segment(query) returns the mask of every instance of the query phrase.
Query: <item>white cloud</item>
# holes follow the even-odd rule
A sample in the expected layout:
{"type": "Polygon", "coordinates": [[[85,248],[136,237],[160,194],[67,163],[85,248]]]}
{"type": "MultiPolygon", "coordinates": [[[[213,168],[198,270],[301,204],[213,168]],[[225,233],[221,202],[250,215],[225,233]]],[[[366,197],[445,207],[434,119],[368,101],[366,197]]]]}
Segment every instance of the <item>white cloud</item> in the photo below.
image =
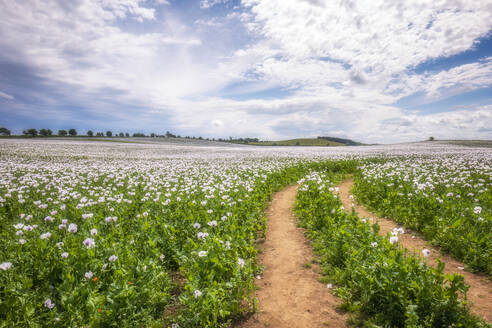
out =
{"type": "Polygon", "coordinates": [[[15,97],[11,95],[0,91],[0,98],[3,98],[9,100],[13,100],[14,98],[15,97]]]}
{"type": "Polygon", "coordinates": [[[378,123],[379,130],[383,137],[387,140],[393,135],[397,135],[400,140],[409,141],[415,140],[417,135],[422,140],[432,136],[438,139],[490,139],[492,135],[492,105],[488,105],[469,110],[461,110],[450,112],[446,112],[429,115],[415,116],[417,115],[404,115],[394,120],[389,120],[378,123]]]}
{"type": "Polygon", "coordinates": [[[215,6],[219,4],[223,4],[228,2],[231,0],[201,0],[200,3],[200,7],[203,9],[207,9],[215,6]]]}
{"type": "Polygon", "coordinates": [[[0,47],[4,50],[0,56],[14,62],[21,62],[36,69],[36,75],[48,81],[71,86],[79,93],[89,98],[94,95],[92,112],[100,110],[112,95],[104,96],[104,92],[115,91],[120,102],[135,105],[135,113],[112,112],[112,117],[167,117],[183,134],[206,134],[213,136],[256,136],[270,139],[287,137],[337,134],[368,142],[399,141],[419,137],[437,123],[443,133],[455,133],[455,125],[468,129],[468,134],[485,135],[478,119],[470,123],[467,114],[474,113],[488,123],[484,108],[461,112],[411,117],[393,105],[400,98],[422,91],[428,102],[452,94],[490,86],[492,79],[492,57],[440,72],[412,73],[411,68],[427,60],[459,53],[472,47],[475,41],[490,30],[492,19],[492,1],[397,1],[243,0],[242,8],[235,8],[223,17],[215,13],[212,7],[221,4],[231,5],[229,0],[200,0],[203,15],[188,22],[165,7],[160,11],[150,5],[170,5],[168,0],[87,0],[73,1],[51,0],[41,1],[27,0],[22,2],[4,1],[0,15],[0,47]],[[281,97],[258,96],[254,99],[234,100],[238,97],[275,88],[285,91],[281,97]],[[237,40],[239,28],[245,40],[237,40]],[[135,23],[137,28],[125,28],[135,23]]]}

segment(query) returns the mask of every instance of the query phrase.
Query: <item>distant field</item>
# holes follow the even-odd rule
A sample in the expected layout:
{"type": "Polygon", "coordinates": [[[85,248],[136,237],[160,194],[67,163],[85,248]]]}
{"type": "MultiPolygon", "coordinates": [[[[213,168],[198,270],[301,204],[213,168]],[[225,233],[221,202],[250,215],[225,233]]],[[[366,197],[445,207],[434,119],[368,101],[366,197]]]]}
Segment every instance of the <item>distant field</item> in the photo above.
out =
{"type": "Polygon", "coordinates": [[[456,145],[474,147],[479,147],[492,148],[492,140],[443,140],[437,142],[456,145]]]}
{"type": "Polygon", "coordinates": [[[344,144],[336,142],[328,141],[323,139],[311,138],[298,138],[300,139],[295,139],[276,141],[268,141],[254,142],[250,142],[249,145],[270,146],[345,146],[344,144]]]}

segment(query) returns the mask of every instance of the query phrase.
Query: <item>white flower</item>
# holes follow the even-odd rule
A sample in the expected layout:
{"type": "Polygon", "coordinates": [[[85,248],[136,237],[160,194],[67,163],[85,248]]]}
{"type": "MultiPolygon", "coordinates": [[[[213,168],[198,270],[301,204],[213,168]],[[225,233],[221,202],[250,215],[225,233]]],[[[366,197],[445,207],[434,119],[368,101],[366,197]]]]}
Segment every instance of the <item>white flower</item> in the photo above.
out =
{"type": "Polygon", "coordinates": [[[97,235],[97,231],[98,233],[97,229],[93,228],[95,229],[91,229],[90,232],[90,233],[92,236],[97,235]]]}
{"type": "Polygon", "coordinates": [[[326,285],[328,289],[332,289],[333,287],[334,286],[330,283],[329,283],[326,285]]]}
{"type": "Polygon", "coordinates": [[[376,242],[371,242],[371,246],[374,247],[375,247],[379,244],[376,242]]]}
{"type": "Polygon", "coordinates": [[[51,233],[49,232],[47,232],[40,235],[41,240],[42,239],[46,239],[51,237],[51,233]]]}
{"type": "Polygon", "coordinates": [[[47,222],[53,222],[54,220],[54,218],[50,216],[48,216],[44,218],[44,221],[47,222]]]}
{"type": "Polygon", "coordinates": [[[90,238],[88,238],[84,240],[83,243],[87,248],[91,248],[95,247],[95,244],[94,239],[90,238]]]}
{"type": "Polygon", "coordinates": [[[85,273],[85,278],[90,279],[93,277],[93,273],[90,271],[89,271],[85,273]]]}
{"type": "Polygon", "coordinates": [[[218,221],[214,220],[207,223],[209,226],[217,226],[217,222],[218,221]]]}
{"type": "Polygon", "coordinates": [[[401,228],[394,228],[393,231],[394,235],[400,234],[404,234],[404,229],[400,227],[401,228]]]}
{"type": "Polygon", "coordinates": [[[242,268],[244,267],[245,263],[244,259],[240,258],[238,258],[238,265],[242,268]]]}
{"type": "Polygon", "coordinates": [[[202,296],[202,292],[199,290],[195,290],[194,293],[194,297],[197,298],[201,296],[202,296]]]}
{"type": "Polygon", "coordinates": [[[194,223],[193,226],[195,229],[198,229],[202,226],[198,223],[194,223]]]}
{"type": "Polygon", "coordinates": [[[209,236],[209,234],[205,232],[198,232],[197,235],[198,238],[201,239],[205,238],[209,236]]]}
{"type": "Polygon", "coordinates": [[[24,239],[19,239],[18,243],[19,241],[19,244],[25,244],[26,242],[26,240],[24,239]]]}
{"type": "Polygon", "coordinates": [[[61,255],[61,257],[66,259],[67,257],[68,259],[69,253],[67,252],[63,252],[61,255]]]}
{"type": "Polygon", "coordinates": [[[397,243],[398,241],[398,237],[396,236],[392,236],[389,240],[390,243],[393,244],[397,243]]]}
{"type": "Polygon", "coordinates": [[[25,226],[24,225],[23,223],[19,223],[14,225],[13,225],[15,229],[21,229],[25,226]]]}
{"type": "Polygon", "coordinates": [[[74,223],[70,223],[72,224],[69,224],[67,231],[71,233],[76,233],[77,231],[77,225],[74,223]]]}
{"type": "Polygon", "coordinates": [[[16,235],[19,236],[24,234],[25,233],[21,230],[20,230],[16,232],[16,235]]]}
{"type": "Polygon", "coordinates": [[[230,250],[231,246],[231,243],[228,241],[226,241],[225,245],[225,249],[228,250],[230,250]]]}
{"type": "Polygon", "coordinates": [[[164,260],[165,256],[164,254],[161,254],[160,257],[159,257],[161,261],[164,260]]]}
{"type": "Polygon", "coordinates": [[[112,255],[109,257],[109,261],[111,262],[115,262],[116,261],[118,257],[116,255],[112,255]]]}
{"type": "Polygon", "coordinates": [[[87,214],[82,214],[82,218],[85,220],[93,217],[93,213],[85,213],[87,214]]]}
{"type": "Polygon", "coordinates": [[[105,270],[107,268],[108,264],[106,263],[104,263],[102,267],[102,270],[105,270]]]}
{"type": "Polygon", "coordinates": [[[55,306],[55,302],[54,304],[51,299],[48,298],[44,303],[44,306],[50,309],[51,309],[55,306]]]}
{"type": "Polygon", "coordinates": [[[199,257],[203,257],[207,256],[207,251],[199,251],[198,254],[199,257]]]}
{"type": "Polygon", "coordinates": [[[10,269],[12,265],[12,263],[10,262],[4,262],[0,264],[0,269],[5,271],[10,269]]]}
{"type": "Polygon", "coordinates": [[[422,252],[424,256],[424,257],[428,257],[430,254],[431,253],[430,250],[424,248],[422,251],[422,252]]]}
{"type": "Polygon", "coordinates": [[[474,211],[475,214],[480,214],[482,209],[480,206],[476,206],[473,211],[474,211]]]}
{"type": "Polygon", "coordinates": [[[58,249],[62,249],[60,248],[65,244],[62,242],[57,242],[56,245],[58,248],[58,249]]]}
{"type": "Polygon", "coordinates": [[[69,222],[68,221],[67,219],[63,219],[61,220],[62,224],[66,224],[65,225],[69,222]]]}

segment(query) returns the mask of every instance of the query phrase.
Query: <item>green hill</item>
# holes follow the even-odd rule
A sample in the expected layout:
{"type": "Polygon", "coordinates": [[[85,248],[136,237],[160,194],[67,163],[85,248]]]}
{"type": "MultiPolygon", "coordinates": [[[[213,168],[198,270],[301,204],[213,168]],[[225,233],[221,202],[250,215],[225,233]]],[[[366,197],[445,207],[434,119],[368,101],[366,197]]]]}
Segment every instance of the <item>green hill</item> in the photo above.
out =
{"type": "Polygon", "coordinates": [[[331,141],[323,139],[315,138],[299,138],[295,139],[276,141],[267,141],[249,142],[248,145],[269,146],[345,146],[345,144],[338,142],[331,141]]]}

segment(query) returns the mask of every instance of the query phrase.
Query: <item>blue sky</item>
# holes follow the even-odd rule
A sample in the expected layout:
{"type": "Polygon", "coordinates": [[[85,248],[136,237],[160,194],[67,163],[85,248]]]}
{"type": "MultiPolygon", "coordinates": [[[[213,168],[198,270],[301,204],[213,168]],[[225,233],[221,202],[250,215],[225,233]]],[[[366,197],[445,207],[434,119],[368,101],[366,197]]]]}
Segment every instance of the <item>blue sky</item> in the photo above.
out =
{"type": "Polygon", "coordinates": [[[323,135],[346,137],[363,142],[386,143],[422,140],[432,136],[442,139],[492,139],[492,1],[401,1],[373,0],[369,1],[279,0],[41,0],[13,1],[0,0],[0,124],[18,133],[27,128],[76,129],[83,133],[89,129],[96,131],[163,133],[168,130],[178,134],[211,137],[257,137],[270,140],[323,135]]]}

